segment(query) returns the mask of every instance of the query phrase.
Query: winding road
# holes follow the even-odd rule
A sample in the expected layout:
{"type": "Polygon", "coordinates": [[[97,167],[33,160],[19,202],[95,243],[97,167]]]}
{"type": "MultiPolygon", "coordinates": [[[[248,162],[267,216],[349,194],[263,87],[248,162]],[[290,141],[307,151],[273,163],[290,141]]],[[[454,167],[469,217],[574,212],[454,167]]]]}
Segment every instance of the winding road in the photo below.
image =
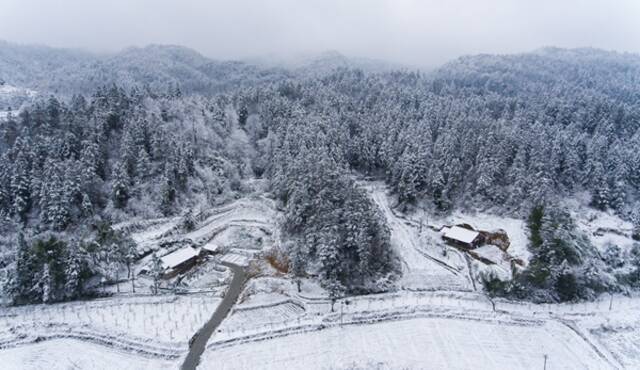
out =
{"type": "Polygon", "coordinates": [[[245,283],[247,279],[246,273],[242,267],[228,262],[222,262],[222,264],[228,267],[233,271],[234,275],[226,294],[214,313],[207,323],[196,333],[190,342],[190,346],[189,351],[181,367],[182,370],[195,370],[199,364],[201,356],[205,350],[208,340],[226,317],[238,298],[243,289],[245,283]]]}

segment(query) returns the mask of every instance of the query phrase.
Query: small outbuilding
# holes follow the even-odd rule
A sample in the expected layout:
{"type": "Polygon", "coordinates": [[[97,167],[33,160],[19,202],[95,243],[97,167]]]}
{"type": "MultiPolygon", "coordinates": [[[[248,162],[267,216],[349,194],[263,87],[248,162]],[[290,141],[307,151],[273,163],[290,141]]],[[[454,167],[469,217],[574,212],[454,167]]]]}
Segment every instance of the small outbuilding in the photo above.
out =
{"type": "Polygon", "coordinates": [[[444,226],[441,230],[442,238],[448,242],[456,246],[471,249],[478,247],[481,243],[482,239],[480,232],[472,230],[458,226],[448,227],[444,226]]]}
{"type": "Polygon", "coordinates": [[[178,273],[186,271],[191,268],[195,264],[200,253],[200,249],[195,249],[191,247],[184,247],[186,248],[179,249],[160,258],[160,260],[165,271],[165,276],[172,276],[178,273]]]}
{"type": "Polygon", "coordinates": [[[213,243],[210,242],[202,246],[202,253],[205,254],[215,254],[220,252],[220,248],[217,244],[213,243]]]}

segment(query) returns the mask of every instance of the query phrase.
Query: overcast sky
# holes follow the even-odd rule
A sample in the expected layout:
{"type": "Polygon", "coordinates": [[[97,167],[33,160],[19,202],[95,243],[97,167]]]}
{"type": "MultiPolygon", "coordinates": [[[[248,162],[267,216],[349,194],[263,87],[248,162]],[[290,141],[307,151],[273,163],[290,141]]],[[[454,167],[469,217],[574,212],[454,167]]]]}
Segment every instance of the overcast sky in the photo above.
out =
{"type": "Polygon", "coordinates": [[[418,66],[434,66],[463,54],[488,53],[509,53],[527,51],[544,46],[575,47],[587,46],[640,53],[640,0],[342,0],[54,0],[0,0],[0,39],[21,43],[35,43],[100,51],[115,51],[130,46],[141,46],[152,43],[185,45],[215,59],[235,59],[267,55],[286,56],[335,50],[350,56],[369,57],[418,66]]]}

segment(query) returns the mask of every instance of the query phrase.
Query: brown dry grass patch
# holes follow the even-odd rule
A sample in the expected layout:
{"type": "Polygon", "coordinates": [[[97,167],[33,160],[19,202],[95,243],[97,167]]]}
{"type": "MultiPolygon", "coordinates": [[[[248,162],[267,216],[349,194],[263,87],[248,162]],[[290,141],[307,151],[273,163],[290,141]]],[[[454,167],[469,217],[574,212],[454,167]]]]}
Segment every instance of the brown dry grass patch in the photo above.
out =
{"type": "Polygon", "coordinates": [[[265,256],[265,260],[277,271],[283,274],[287,274],[289,271],[290,265],[288,257],[281,251],[276,249],[271,249],[265,256]]]}

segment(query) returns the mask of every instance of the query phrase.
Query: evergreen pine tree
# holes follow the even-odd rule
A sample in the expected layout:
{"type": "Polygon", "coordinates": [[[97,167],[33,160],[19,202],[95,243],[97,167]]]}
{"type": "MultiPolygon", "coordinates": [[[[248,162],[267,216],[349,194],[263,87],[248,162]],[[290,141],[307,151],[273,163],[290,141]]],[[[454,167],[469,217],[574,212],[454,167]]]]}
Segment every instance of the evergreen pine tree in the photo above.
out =
{"type": "Polygon", "coordinates": [[[120,147],[121,159],[121,163],[124,167],[124,169],[128,178],[135,178],[136,174],[137,155],[139,151],[136,144],[131,132],[132,128],[129,126],[127,126],[124,131],[121,142],[120,147]]]}
{"type": "Polygon", "coordinates": [[[13,201],[13,212],[17,217],[25,223],[27,219],[27,214],[30,209],[31,205],[30,179],[27,161],[24,157],[20,157],[20,159],[16,162],[15,167],[14,174],[11,179],[11,186],[13,201]]]}
{"type": "Polygon", "coordinates": [[[605,176],[604,169],[603,165],[599,162],[594,165],[594,170],[591,176],[592,190],[592,197],[591,204],[595,207],[599,209],[604,210],[609,207],[610,192],[609,185],[605,176]]]}
{"type": "Polygon", "coordinates": [[[306,254],[302,243],[290,243],[286,248],[290,257],[291,271],[296,282],[298,292],[302,291],[301,290],[301,278],[305,276],[306,270],[306,254]]]}
{"type": "Polygon", "coordinates": [[[151,161],[149,156],[146,150],[140,149],[137,157],[136,170],[136,177],[139,183],[143,182],[146,178],[150,176],[151,172],[151,161]]]}
{"type": "Polygon", "coordinates": [[[65,277],[66,279],[64,289],[65,294],[65,298],[70,299],[76,298],[80,293],[80,264],[76,255],[72,255],[67,264],[67,269],[65,272],[65,277]]]}
{"type": "Polygon", "coordinates": [[[49,219],[54,230],[61,231],[68,225],[71,220],[71,208],[70,199],[72,195],[72,191],[70,186],[67,181],[63,181],[56,171],[55,177],[52,181],[50,189],[50,201],[48,205],[48,211],[49,219]]]}
{"type": "Polygon", "coordinates": [[[11,190],[10,188],[11,170],[8,158],[5,156],[0,156],[0,211],[3,211],[7,213],[10,213],[12,207],[11,200],[11,190]]]}
{"type": "Polygon", "coordinates": [[[631,219],[633,227],[632,232],[632,238],[637,241],[640,241],[640,202],[636,202],[634,209],[631,214],[631,219]]]}
{"type": "Polygon", "coordinates": [[[196,223],[195,219],[193,215],[193,212],[190,208],[184,215],[182,219],[182,229],[188,232],[191,231],[195,229],[196,223]]]}
{"type": "Polygon", "coordinates": [[[88,194],[84,193],[83,193],[82,197],[81,210],[83,216],[88,217],[92,216],[94,213],[93,205],[90,198],[88,194]]]}
{"type": "Polygon", "coordinates": [[[161,197],[160,210],[164,215],[168,215],[172,213],[175,199],[176,195],[176,190],[173,183],[171,179],[171,173],[169,176],[165,175],[160,178],[161,186],[161,197]]]}
{"type": "Polygon", "coordinates": [[[123,208],[125,207],[130,196],[129,191],[129,178],[127,173],[126,166],[123,162],[120,162],[115,165],[112,186],[112,199],[116,208],[123,208]]]}

